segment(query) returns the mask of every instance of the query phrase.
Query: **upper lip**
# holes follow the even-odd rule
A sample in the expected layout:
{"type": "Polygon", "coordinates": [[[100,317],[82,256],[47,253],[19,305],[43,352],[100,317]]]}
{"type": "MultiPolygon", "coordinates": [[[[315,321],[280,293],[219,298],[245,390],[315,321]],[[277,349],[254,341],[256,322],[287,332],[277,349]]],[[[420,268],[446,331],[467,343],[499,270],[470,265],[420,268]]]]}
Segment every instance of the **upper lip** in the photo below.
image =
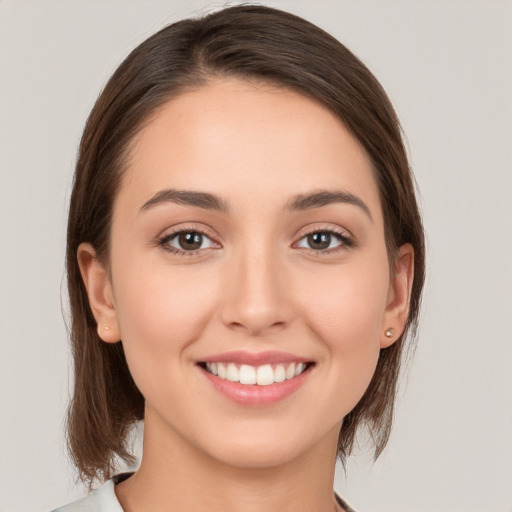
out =
{"type": "Polygon", "coordinates": [[[307,363],[312,362],[311,359],[304,358],[291,353],[276,351],[268,351],[256,353],[237,350],[239,351],[230,351],[206,357],[198,361],[198,363],[227,363],[231,362],[237,364],[244,364],[252,366],[260,366],[266,364],[282,364],[295,362],[296,363],[307,363]]]}

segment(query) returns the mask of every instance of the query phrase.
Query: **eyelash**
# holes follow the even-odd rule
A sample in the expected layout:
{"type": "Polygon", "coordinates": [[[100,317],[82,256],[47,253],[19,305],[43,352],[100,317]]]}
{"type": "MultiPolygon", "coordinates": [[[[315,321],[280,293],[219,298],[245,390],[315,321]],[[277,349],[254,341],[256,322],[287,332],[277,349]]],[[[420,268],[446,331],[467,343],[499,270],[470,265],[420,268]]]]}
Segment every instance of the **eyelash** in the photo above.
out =
{"type": "MultiPolygon", "coordinates": [[[[320,228],[303,234],[299,240],[292,245],[296,246],[301,241],[309,236],[317,234],[328,234],[338,240],[340,244],[334,248],[322,250],[322,249],[305,248],[309,254],[316,256],[325,256],[355,247],[356,243],[354,239],[345,232],[331,228],[320,228]]],[[[182,234],[198,234],[210,240],[212,244],[220,248],[220,245],[213,241],[211,236],[203,230],[196,228],[185,228],[169,233],[158,239],[158,245],[164,250],[170,253],[180,256],[194,256],[206,249],[200,249],[188,251],[181,249],[181,250],[169,245],[170,241],[182,234]]]]}
{"type": "Polygon", "coordinates": [[[332,228],[320,228],[308,232],[301,236],[301,238],[293,245],[297,245],[299,242],[312,235],[319,234],[327,234],[336,239],[341,243],[337,246],[330,249],[321,249],[305,248],[309,254],[318,257],[327,256],[333,254],[352,248],[356,246],[355,240],[345,231],[339,230],[332,228]]]}
{"type": "Polygon", "coordinates": [[[173,232],[167,234],[158,240],[158,246],[162,247],[166,251],[179,256],[194,256],[205,249],[192,250],[192,251],[181,250],[174,247],[169,244],[173,239],[180,235],[189,233],[198,234],[212,241],[212,244],[219,246],[216,242],[213,242],[212,238],[209,234],[202,230],[197,228],[189,228],[185,227],[180,229],[173,232]]]}

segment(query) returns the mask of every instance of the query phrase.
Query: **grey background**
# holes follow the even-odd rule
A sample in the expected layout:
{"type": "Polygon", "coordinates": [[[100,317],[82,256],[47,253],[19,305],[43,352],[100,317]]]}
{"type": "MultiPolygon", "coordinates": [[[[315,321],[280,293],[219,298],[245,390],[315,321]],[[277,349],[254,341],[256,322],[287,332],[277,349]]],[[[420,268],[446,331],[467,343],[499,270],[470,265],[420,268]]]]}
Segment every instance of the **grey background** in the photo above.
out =
{"type": "MultiPolygon", "coordinates": [[[[393,437],[387,450],[374,466],[365,454],[350,461],[346,476],[339,471],[335,487],[358,511],[512,511],[512,306],[511,153],[512,117],[512,3],[506,0],[318,1],[262,1],[292,11],[322,26],[348,45],[375,73],[390,95],[402,121],[421,194],[421,203],[428,236],[428,276],[418,351],[401,394],[393,437]]],[[[74,474],[67,460],[63,438],[63,418],[69,391],[70,369],[62,307],[66,210],[76,149],[85,119],[107,77],[135,45],[168,22],[224,5],[220,2],[132,0],[0,0],[0,512],[45,511],[85,494],[82,488],[73,485],[74,474]]]]}

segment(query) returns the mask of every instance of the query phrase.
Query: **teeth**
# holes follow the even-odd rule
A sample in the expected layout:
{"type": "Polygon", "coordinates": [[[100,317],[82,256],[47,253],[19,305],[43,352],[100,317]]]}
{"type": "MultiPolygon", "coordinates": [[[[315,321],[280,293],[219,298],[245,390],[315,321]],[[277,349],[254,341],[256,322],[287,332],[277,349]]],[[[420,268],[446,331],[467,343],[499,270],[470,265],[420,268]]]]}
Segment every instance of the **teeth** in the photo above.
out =
{"type": "Polygon", "coordinates": [[[206,363],[206,367],[208,371],[214,375],[218,375],[218,368],[217,363],[206,363]]]}
{"type": "Polygon", "coordinates": [[[298,365],[297,363],[295,370],[294,375],[297,376],[301,374],[304,370],[305,368],[305,364],[303,363],[299,363],[298,365]]]}
{"type": "Polygon", "coordinates": [[[233,363],[229,363],[227,367],[226,378],[228,380],[232,382],[238,382],[239,380],[239,373],[238,369],[233,363]]]}
{"type": "Polygon", "coordinates": [[[247,365],[241,365],[240,370],[240,383],[243,384],[251,385],[256,384],[256,371],[254,367],[247,365]]]}
{"type": "Polygon", "coordinates": [[[221,363],[219,363],[217,364],[218,376],[222,379],[226,379],[227,375],[227,371],[225,366],[221,363]]]}
{"type": "Polygon", "coordinates": [[[256,375],[256,380],[257,384],[262,386],[269,385],[274,383],[274,372],[270,365],[265,365],[257,368],[256,375]]]}
{"type": "Polygon", "coordinates": [[[291,363],[286,367],[281,364],[274,366],[268,364],[257,367],[249,365],[240,365],[240,368],[234,363],[206,363],[205,367],[208,372],[222,379],[247,385],[256,385],[264,386],[289,380],[300,375],[306,368],[306,364],[302,363],[291,363]]]}
{"type": "Polygon", "coordinates": [[[284,365],[278,365],[275,370],[274,373],[274,382],[282,382],[286,380],[286,372],[283,366],[284,365]]]}

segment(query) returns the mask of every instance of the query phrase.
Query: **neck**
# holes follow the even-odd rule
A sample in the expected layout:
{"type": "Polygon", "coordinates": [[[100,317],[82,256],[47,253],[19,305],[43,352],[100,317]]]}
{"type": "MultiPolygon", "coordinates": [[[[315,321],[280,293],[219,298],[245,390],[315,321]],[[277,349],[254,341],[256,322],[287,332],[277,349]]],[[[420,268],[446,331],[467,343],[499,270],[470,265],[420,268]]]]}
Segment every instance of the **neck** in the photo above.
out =
{"type": "Polygon", "coordinates": [[[294,458],[270,467],[241,467],[228,464],[212,457],[193,446],[176,433],[161,435],[152,418],[146,417],[144,437],[144,452],[140,468],[132,477],[116,486],[116,493],[125,512],[138,512],[142,510],[150,512],[196,512],[207,510],[214,512],[333,512],[336,508],[333,492],[334,471],[336,456],[337,428],[331,432],[314,447],[294,458]]]}

